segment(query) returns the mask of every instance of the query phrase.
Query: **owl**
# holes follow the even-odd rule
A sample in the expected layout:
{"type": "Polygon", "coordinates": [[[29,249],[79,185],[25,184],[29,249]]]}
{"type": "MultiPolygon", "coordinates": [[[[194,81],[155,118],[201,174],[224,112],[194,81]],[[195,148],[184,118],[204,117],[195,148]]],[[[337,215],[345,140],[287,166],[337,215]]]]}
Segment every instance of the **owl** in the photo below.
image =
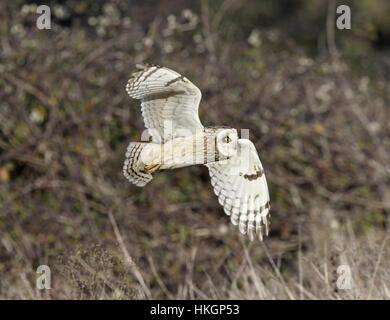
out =
{"type": "Polygon", "coordinates": [[[129,181],[137,186],[142,187],[152,180],[155,173],[159,171],[195,165],[204,165],[208,168],[211,179],[211,184],[219,202],[233,224],[237,226],[241,233],[248,236],[250,240],[258,239],[263,240],[264,234],[268,236],[270,225],[270,199],[266,180],[263,168],[254,144],[249,139],[239,138],[236,129],[224,126],[204,127],[201,122],[198,115],[198,109],[201,98],[201,91],[185,77],[170,69],[155,65],[141,64],[136,66],[138,71],[132,74],[126,86],[126,90],[130,97],[141,100],[141,109],[147,133],[146,141],[130,143],[127,149],[123,170],[124,175],[129,181]]]}

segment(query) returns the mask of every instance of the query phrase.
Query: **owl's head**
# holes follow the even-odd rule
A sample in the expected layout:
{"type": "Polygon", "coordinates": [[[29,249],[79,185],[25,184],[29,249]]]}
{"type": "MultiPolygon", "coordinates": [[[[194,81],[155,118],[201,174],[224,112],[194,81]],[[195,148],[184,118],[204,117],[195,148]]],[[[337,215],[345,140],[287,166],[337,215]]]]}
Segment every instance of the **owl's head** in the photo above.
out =
{"type": "Polygon", "coordinates": [[[217,131],[217,136],[216,142],[217,140],[217,146],[216,144],[217,149],[223,156],[228,157],[234,156],[237,152],[238,146],[238,135],[236,129],[230,128],[226,128],[228,129],[221,129],[217,131]]]}

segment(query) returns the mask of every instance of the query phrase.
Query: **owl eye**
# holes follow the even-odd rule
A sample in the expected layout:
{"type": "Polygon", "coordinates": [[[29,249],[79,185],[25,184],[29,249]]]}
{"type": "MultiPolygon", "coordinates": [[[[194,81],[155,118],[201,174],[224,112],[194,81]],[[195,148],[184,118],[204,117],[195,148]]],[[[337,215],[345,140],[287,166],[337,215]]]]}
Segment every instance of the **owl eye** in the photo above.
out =
{"type": "Polygon", "coordinates": [[[231,141],[230,137],[228,136],[227,135],[224,139],[225,142],[228,143],[231,141]]]}

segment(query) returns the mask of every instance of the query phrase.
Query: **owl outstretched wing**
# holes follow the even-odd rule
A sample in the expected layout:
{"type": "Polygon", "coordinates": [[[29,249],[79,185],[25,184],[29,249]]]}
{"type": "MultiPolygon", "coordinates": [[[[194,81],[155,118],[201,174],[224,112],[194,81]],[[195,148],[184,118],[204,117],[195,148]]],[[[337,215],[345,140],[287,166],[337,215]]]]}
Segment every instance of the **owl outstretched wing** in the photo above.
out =
{"type": "Polygon", "coordinates": [[[198,130],[202,130],[203,126],[199,120],[198,109],[201,98],[201,91],[185,77],[170,69],[155,65],[137,64],[138,71],[133,73],[126,86],[127,93],[134,99],[141,99],[141,109],[145,125],[148,129],[153,141],[160,142],[170,140],[175,137],[190,135],[194,134],[198,130]]]}
{"type": "Polygon", "coordinates": [[[207,164],[214,192],[218,197],[219,203],[223,206],[225,213],[231,217],[231,221],[234,225],[238,225],[239,229],[242,234],[248,234],[251,241],[256,237],[262,240],[264,234],[268,235],[270,223],[270,199],[266,180],[263,168],[255,147],[253,143],[247,139],[238,139],[238,152],[230,159],[207,164]]]}

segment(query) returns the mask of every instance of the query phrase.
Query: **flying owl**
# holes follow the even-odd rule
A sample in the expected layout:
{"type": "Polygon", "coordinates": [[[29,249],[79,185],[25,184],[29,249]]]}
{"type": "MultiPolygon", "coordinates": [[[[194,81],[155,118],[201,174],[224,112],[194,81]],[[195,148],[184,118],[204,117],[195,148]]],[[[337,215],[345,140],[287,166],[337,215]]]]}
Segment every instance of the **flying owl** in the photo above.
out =
{"type": "Polygon", "coordinates": [[[250,240],[257,238],[262,240],[264,234],[268,235],[270,223],[270,201],[268,188],[263,168],[254,144],[248,139],[239,139],[236,129],[222,126],[214,127],[203,127],[198,115],[198,109],[201,98],[201,91],[185,77],[170,69],[155,65],[143,64],[137,66],[138,71],[133,73],[126,86],[126,90],[130,97],[141,100],[141,109],[150,142],[130,142],[126,154],[123,170],[124,176],[135,185],[142,187],[152,180],[152,174],[158,170],[164,170],[202,164],[208,167],[214,192],[223,208],[225,213],[231,217],[231,222],[239,227],[239,231],[243,234],[247,234],[250,240]]]}

